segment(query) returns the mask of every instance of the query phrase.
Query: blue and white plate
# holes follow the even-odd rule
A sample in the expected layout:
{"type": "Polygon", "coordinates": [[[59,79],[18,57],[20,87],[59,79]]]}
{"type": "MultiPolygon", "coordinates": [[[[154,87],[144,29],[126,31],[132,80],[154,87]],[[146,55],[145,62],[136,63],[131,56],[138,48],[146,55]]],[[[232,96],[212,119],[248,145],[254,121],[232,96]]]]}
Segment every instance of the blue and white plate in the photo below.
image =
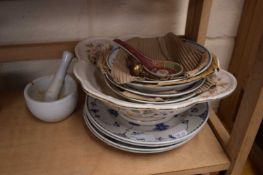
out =
{"type": "Polygon", "coordinates": [[[98,130],[86,116],[86,115],[84,110],[84,119],[86,124],[92,133],[99,139],[108,145],[124,151],[132,152],[133,153],[137,153],[150,154],[163,152],[171,150],[181,146],[187,142],[191,140],[191,138],[190,138],[179,143],[167,146],[159,147],[153,147],[137,146],[129,144],[124,143],[118,140],[112,139],[114,138],[109,137],[103,133],[98,130]]]}
{"type": "Polygon", "coordinates": [[[128,121],[123,118],[117,111],[112,109],[108,107],[102,102],[98,100],[91,97],[87,97],[86,100],[85,110],[88,118],[95,127],[107,136],[125,143],[134,145],[143,146],[165,146],[175,144],[181,142],[190,138],[197,134],[207,121],[209,108],[207,103],[198,104],[194,106],[188,110],[180,114],[175,115],[173,118],[168,121],[154,125],[139,125],[128,121]]]}

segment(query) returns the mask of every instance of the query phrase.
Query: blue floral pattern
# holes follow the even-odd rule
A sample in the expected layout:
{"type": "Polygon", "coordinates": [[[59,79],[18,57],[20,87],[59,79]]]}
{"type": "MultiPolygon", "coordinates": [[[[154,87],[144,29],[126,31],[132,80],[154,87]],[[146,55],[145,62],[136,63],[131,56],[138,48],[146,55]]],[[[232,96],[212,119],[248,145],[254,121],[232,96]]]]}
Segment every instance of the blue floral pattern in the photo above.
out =
{"type": "Polygon", "coordinates": [[[108,109],[108,112],[112,115],[116,117],[119,115],[117,111],[112,109],[108,109]]]}
{"type": "Polygon", "coordinates": [[[198,108],[194,107],[190,109],[192,113],[195,113],[199,111],[198,108]]]}
{"type": "Polygon", "coordinates": [[[169,138],[173,139],[177,139],[178,138],[172,135],[169,135],[169,138]]]}
{"type": "Polygon", "coordinates": [[[95,114],[100,111],[97,109],[93,109],[95,108],[89,110],[95,114]]]}
{"type": "Polygon", "coordinates": [[[118,122],[114,122],[114,124],[113,125],[117,127],[120,127],[120,124],[118,122]]]}
{"type": "Polygon", "coordinates": [[[155,126],[154,130],[158,130],[161,131],[165,130],[169,128],[169,125],[163,124],[165,123],[161,123],[156,125],[155,126]]]}
{"type": "Polygon", "coordinates": [[[199,117],[205,120],[208,114],[208,110],[203,113],[199,115],[199,117]]]}
{"type": "MultiPolygon", "coordinates": [[[[203,126],[206,121],[208,117],[208,103],[198,104],[186,111],[182,113],[175,115],[168,121],[155,125],[139,125],[135,123],[128,121],[121,116],[119,112],[106,106],[101,101],[88,97],[87,100],[87,112],[89,112],[88,118],[97,128],[106,135],[117,140],[127,143],[132,144],[143,145],[154,144],[167,143],[173,144],[177,143],[183,139],[181,138],[187,138],[190,134],[199,130],[201,126],[203,126]]],[[[160,114],[160,111],[155,112],[160,114]]]]}

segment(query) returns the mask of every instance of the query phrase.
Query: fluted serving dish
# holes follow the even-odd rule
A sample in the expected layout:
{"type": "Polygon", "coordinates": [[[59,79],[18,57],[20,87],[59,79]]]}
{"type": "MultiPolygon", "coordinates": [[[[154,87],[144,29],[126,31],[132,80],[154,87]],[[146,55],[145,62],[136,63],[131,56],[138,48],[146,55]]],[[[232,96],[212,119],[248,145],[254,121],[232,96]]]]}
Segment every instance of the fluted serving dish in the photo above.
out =
{"type": "Polygon", "coordinates": [[[127,116],[133,116],[137,118],[146,118],[153,117],[152,114],[158,110],[160,114],[158,117],[169,118],[188,109],[194,105],[198,103],[202,103],[220,99],[225,97],[229,95],[233,92],[236,87],[237,83],[235,78],[232,74],[220,68],[219,67],[219,71],[214,73],[211,77],[216,83],[216,86],[213,88],[200,94],[186,100],[180,102],[167,104],[144,104],[137,102],[132,102],[122,98],[113,93],[107,86],[104,81],[104,76],[95,65],[90,62],[87,58],[88,57],[85,46],[89,43],[96,43],[100,42],[104,43],[111,43],[113,38],[89,38],[84,40],[77,44],[75,51],[78,60],[73,69],[74,74],[81,84],[82,88],[86,93],[94,98],[99,99],[107,105],[116,110],[122,115],[127,116]]]}

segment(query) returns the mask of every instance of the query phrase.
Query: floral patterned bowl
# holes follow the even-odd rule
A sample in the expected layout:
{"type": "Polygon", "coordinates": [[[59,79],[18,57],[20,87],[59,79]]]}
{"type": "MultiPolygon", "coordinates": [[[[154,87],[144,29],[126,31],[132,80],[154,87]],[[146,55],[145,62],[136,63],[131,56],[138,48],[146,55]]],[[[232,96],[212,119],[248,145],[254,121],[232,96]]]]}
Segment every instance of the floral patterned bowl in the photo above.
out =
{"type": "Polygon", "coordinates": [[[198,103],[202,103],[220,99],[225,97],[229,95],[233,92],[236,87],[237,82],[234,76],[228,72],[222,69],[214,74],[212,78],[215,83],[216,81],[216,87],[212,89],[203,92],[193,97],[183,101],[175,103],[163,104],[145,104],[137,102],[131,102],[124,99],[118,96],[109,89],[104,80],[104,76],[95,65],[90,62],[87,58],[87,49],[86,45],[92,42],[98,43],[101,42],[108,42],[111,40],[103,38],[100,39],[96,38],[90,39],[90,38],[81,42],[75,47],[76,54],[78,58],[78,62],[74,66],[73,70],[74,74],[79,81],[84,91],[89,95],[95,98],[100,100],[110,107],[119,112],[121,115],[134,121],[147,122],[151,123],[160,120],[164,120],[169,118],[190,108],[194,105],[198,103]]]}
{"type": "MultiPolygon", "coordinates": [[[[159,110],[160,115],[156,115],[159,117],[162,117],[162,111],[167,111],[163,115],[168,112],[172,111],[171,114],[174,115],[182,112],[188,109],[195,104],[200,103],[208,102],[208,101],[220,99],[227,96],[233,92],[236,87],[236,80],[233,75],[224,70],[220,70],[219,72],[215,73],[214,78],[217,84],[215,88],[204,92],[194,97],[184,101],[178,103],[164,104],[145,104],[133,102],[128,101],[119,97],[118,97],[109,90],[103,79],[103,76],[97,68],[91,63],[87,61],[80,58],[74,66],[73,72],[77,78],[80,82],[84,91],[89,95],[104,102],[105,103],[127,117],[131,116],[131,117],[135,116],[140,119],[149,117],[157,111],[154,110],[159,110]]],[[[170,115],[165,115],[168,117],[170,115]]]]}

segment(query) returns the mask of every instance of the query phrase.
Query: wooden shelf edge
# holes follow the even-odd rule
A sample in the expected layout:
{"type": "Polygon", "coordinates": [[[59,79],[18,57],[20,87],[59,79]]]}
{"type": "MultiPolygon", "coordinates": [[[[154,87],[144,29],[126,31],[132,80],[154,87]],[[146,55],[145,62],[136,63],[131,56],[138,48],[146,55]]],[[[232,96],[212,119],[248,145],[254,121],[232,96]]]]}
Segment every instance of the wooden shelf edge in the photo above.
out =
{"type": "Polygon", "coordinates": [[[56,59],[61,57],[62,53],[64,50],[68,50],[74,52],[74,49],[77,43],[77,41],[66,41],[68,42],[64,42],[44,43],[27,44],[9,45],[4,45],[0,46],[0,62],[22,61],[27,60],[31,60],[50,59],[56,59]]]}
{"type": "Polygon", "coordinates": [[[112,148],[97,140],[89,131],[82,127],[83,123],[81,115],[81,107],[83,103],[79,104],[78,109],[66,120],[62,122],[50,125],[37,120],[30,114],[25,105],[23,96],[21,91],[1,92],[0,90],[1,97],[6,100],[0,101],[0,127],[3,131],[0,135],[3,140],[0,146],[2,153],[2,158],[0,158],[0,163],[4,165],[3,172],[10,173],[16,172],[19,168],[28,173],[34,170],[36,174],[45,170],[45,166],[36,162],[33,164],[25,160],[32,160],[40,155],[39,161],[49,162],[46,166],[51,167],[49,171],[57,174],[61,174],[62,169],[59,169],[62,165],[67,167],[67,171],[74,171],[77,166],[83,173],[88,174],[96,170],[98,173],[107,174],[110,172],[118,174],[125,169],[127,174],[151,174],[178,175],[214,172],[226,170],[230,167],[230,161],[225,152],[212,131],[211,127],[207,123],[196,137],[184,146],[173,151],[161,154],[152,155],[146,156],[133,154],[120,151],[112,148]],[[63,156],[63,164],[56,164],[55,162],[60,160],[63,156]],[[125,162],[125,165],[118,167],[114,166],[122,163],[125,162]],[[103,166],[103,169],[95,169],[99,166],[103,166]],[[40,147],[42,150],[41,154],[39,151],[40,147]],[[72,162],[72,159],[79,161],[72,162]],[[35,134],[30,134],[33,130],[35,134]],[[133,167],[137,167],[136,171],[133,167]],[[105,164],[102,162],[109,162],[105,164]],[[17,109],[15,112],[13,109],[17,109]]]}
{"type": "Polygon", "coordinates": [[[171,172],[156,174],[154,175],[181,175],[198,174],[204,174],[214,172],[225,171],[229,169],[230,165],[230,163],[225,163],[227,164],[223,164],[215,166],[201,168],[191,169],[181,171],[171,172]]]}
{"type": "MultiPolygon", "coordinates": [[[[44,43],[46,42],[40,43],[20,44],[16,44],[0,45],[0,63],[3,62],[23,61],[32,60],[54,59],[57,59],[61,57],[63,51],[66,50],[73,52],[75,47],[79,41],[67,41],[63,42],[56,42],[44,43]]],[[[176,35],[179,37],[185,38],[185,36],[183,35],[176,35]]]]}
{"type": "Polygon", "coordinates": [[[210,126],[210,127],[219,141],[222,147],[225,148],[227,145],[229,141],[230,137],[230,135],[219,118],[215,113],[214,110],[211,110],[210,115],[208,122],[210,126]]]}

